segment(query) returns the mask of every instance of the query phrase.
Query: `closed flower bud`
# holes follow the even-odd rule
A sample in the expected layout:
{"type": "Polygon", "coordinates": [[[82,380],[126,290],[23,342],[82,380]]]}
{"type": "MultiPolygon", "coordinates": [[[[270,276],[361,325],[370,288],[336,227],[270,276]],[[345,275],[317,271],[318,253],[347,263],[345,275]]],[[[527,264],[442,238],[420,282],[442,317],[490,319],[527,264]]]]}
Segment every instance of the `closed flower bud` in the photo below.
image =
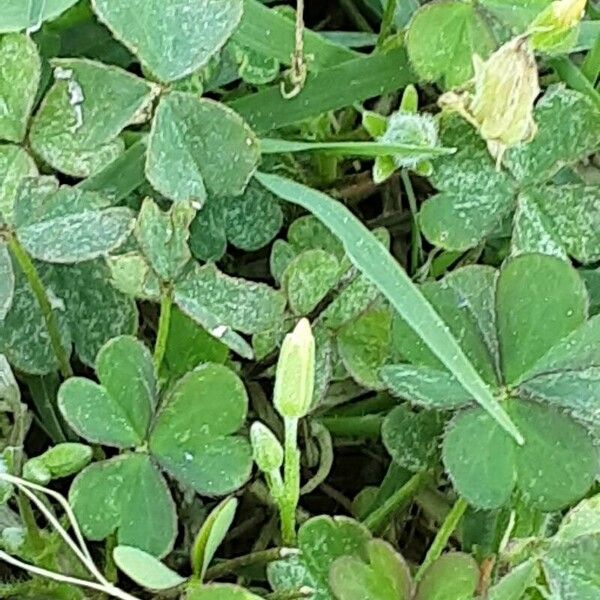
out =
{"type": "Polygon", "coordinates": [[[315,353],[315,343],[310,324],[308,320],[304,318],[298,322],[293,332],[287,335],[283,342],[277,366],[274,393],[274,406],[283,417],[290,418],[302,418],[308,413],[312,401],[314,385],[315,353]]]}
{"type": "Polygon", "coordinates": [[[568,51],[576,42],[580,22],[585,12],[586,0],[557,0],[544,9],[534,20],[529,28],[531,43],[534,49],[548,53],[558,53],[568,51]]]}
{"type": "Polygon", "coordinates": [[[282,466],[284,457],[283,449],[279,441],[269,428],[259,421],[253,423],[250,429],[250,438],[253,451],[254,460],[261,471],[268,474],[278,469],[282,466]]]}

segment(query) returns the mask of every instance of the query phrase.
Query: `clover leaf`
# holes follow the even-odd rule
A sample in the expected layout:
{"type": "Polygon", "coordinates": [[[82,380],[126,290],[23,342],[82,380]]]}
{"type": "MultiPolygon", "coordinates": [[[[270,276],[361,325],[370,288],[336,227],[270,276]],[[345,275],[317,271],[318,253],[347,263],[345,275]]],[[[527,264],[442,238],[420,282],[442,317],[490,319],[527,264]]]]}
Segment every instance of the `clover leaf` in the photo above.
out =
{"type": "Polygon", "coordinates": [[[29,3],[25,3],[20,0],[6,0],[3,4],[0,20],[0,33],[25,30],[30,27],[37,27],[41,22],[53,19],[57,17],[78,1],[76,0],[48,0],[38,5],[39,14],[35,15],[35,12],[30,10],[29,3]],[[32,11],[38,22],[31,22],[32,11]]]}
{"type": "Polygon", "coordinates": [[[157,385],[152,358],[145,346],[134,337],[122,336],[109,341],[98,353],[96,369],[100,384],[77,376],[63,383],[58,392],[59,408],[70,426],[81,436],[89,441],[126,450],[122,455],[87,467],[75,480],[71,488],[70,499],[84,532],[90,539],[100,540],[116,530],[119,544],[133,546],[160,557],[169,552],[176,534],[174,504],[160,468],[165,470],[182,483],[203,494],[222,495],[235,490],[249,478],[252,461],[250,447],[246,439],[235,434],[245,421],[248,400],[243,384],[233,372],[223,365],[206,364],[187,374],[170,389],[158,411],[157,385]]]}
{"type": "Polygon", "coordinates": [[[495,232],[516,209],[514,254],[540,251],[562,256],[570,255],[583,262],[592,262],[598,258],[597,229],[593,225],[600,217],[593,189],[582,184],[558,185],[551,180],[562,167],[576,163],[598,149],[600,115],[597,108],[590,99],[576,91],[556,86],[549,88],[537,104],[534,117],[540,131],[534,140],[508,151],[505,158],[505,170],[498,172],[474,129],[454,115],[443,118],[441,137],[443,145],[459,147],[457,154],[434,160],[435,171],[430,179],[439,192],[424,202],[419,216],[423,233],[433,243],[448,250],[464,250],[474,246],[495,232]]]}
{"type": "Polygon", "coordinates": [[[8,224],[12,224],[14,204],[17,194],[22,181],[28,177],[32,177],[37,175],[37,168],[34,161],[25,150],[18,146],[14,145],[0,145],[0,220],[8,224]]]}
{"type": "MultiPolygon", "coordinates": [[[[519,446],[481,409],[473,408],[457,413],[450,422],[443,440],[443,462],[456,488],[474,507],[491,509],[505,505],[516,487],[527,502],[547,511],[559,509],[582,497],[590,487],[598,471],[598,457],[590,432],[598,421],[592,398],[597,397],[599,382],[596,366],[599,329],[596,318],[587,321],[588,294],[576,270],[560,259],[533,253],[510,259],[499,273],[487,267],[469,267],[457,270],[440,282],[425,285],[427,296],[450,328],[457,333],[465,352],[470,353],[482,376],[500,369],[496,383],[490,379],[507,411],[525,438],[525,445],[519,446]]],[[[460,390],[451,374],[438,366],[428,352],[415,346],[411,337],[399,335],[396,341],[401,354],[415,364],[388,365],[381,370],[381,377],[393,393],[428,408],[455,409],[473,404],[460,390]]],[[[399,319],[395,329],[403,333],[406,327],[399,319]]]]}
{"type": "Polygon", "coordinates": [[[15,278],[11,258],[9,253],[5,245],[0,244],[0,321],[3,321],[11,306],[13,301],[15,282],[15,278]]]}

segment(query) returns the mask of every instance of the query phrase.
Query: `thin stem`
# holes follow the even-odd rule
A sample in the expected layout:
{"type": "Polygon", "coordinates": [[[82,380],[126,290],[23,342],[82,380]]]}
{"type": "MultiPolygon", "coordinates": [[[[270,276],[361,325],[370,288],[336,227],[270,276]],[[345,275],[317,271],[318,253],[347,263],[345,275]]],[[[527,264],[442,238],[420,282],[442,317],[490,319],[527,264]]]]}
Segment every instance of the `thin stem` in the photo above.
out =
{"type": "Polygon", "coordinates": [[[339,2],[341,7],[349,18],[358,29],[369,33],[373,33],[373,29],[369,23],[359,10],[355,5],[353,0],[340,0],[339,2]]]}
{"type": "Polygon", "coordinates": [[[581,73],[589,80],[592,85],[595,85],[600,73],[600,37],[596,39],[593,47],[589,51],[581,66],[581,73]]]}
{"type": "Polygon", "coordinates": [[[374,533],[380,532],[389,522],[392,516],[398,511],[406,506],[414,497],[427,479],[427,474],[423,471],[412,476],[411,479],[387,499],[382,506],[372,512],[363,520],[363,524],[374,533]]]}
{"type": "Polygon", "coordinates": [[[25,494],[20,489],[16,496],[19,513],[25,526],[28,542],[31,543],[34,549],[40,551],[43,547],[43,543],[31,504],[25,494]]]}
{"type": "Polygon", "coordinates": [[[383,44],[392,31],[395,12],[396,10],[397,0],[388,0],[383,14],[382,19],[380,30],[377,42],[377,48],[381,48],[383,44]]]}
{"type": "Polygon", "coordinates": [[[44,285],[34,264],[28,254],[14,235],[10,235],[8,239],[8,246],[11,252],[25,276],[34,295],[41,309],[43,317],[47,327],[52,347],[58,361],[62,376],[66,379],[73,375],[68,356],[62,344],[61,337],[56,317],[49,300],[44,285]]]}
{"type": "Polygon", "coordinates": [[[319,420],[323,423],[334,437],[353,437],[373,439],[379,439],[381,432],[381,426],[383,422],[383,415],[364,415],[360,416],[325,417],[319,420]]]}
{"type": "Polygon", "coordinates": [[[167,343],[170,326],[173,299],[170,287],[165,286],[162,293],[160,309],[160,314],[157,334],[154,352],[154,363],[157,375],[159,374],[166,350],[167,343]]]}
{"type": "Polygon", "coordinates": [[[415,577],[415,581],[419,582],[428,568],[432,564],[438,559],[446,546],[454,530],[456,529],[468,506],[467,502],[463,499],[459,498],[454,505],[446,517],[431,545],[424,560],[415,577]]]}
{"type": "Polygon", "coordinates": [[[411,274],[415,274],[418,270],[422,261],[422,244],[420,230],[417,215],[418,211],[416,198],[410,177],[404,168],[401,172],[401,177],[406,193],[409,204],[412,219],[411,236],[411,274]]]}
{"type": "Polygon", "coordinates": [[[227,560],[215,565],[207,570],[205,576],[205,580],[213,580],[235,572],[246,567],[257,564],[266,564],[280,559],[293,552],[286,548],[272,548],[270,549],[255,552],[239,557],[233,559],[227,560]]]}
{"type": "Polygon", "coordinates": [[[296,511],[300,495],[300,454],[298,450],[297,443],[298,418],[285,418],[284,463],[284,491],[280,505],[281,528],[283,543],[289,546],[294,546],[296,543],[296,511]]]}

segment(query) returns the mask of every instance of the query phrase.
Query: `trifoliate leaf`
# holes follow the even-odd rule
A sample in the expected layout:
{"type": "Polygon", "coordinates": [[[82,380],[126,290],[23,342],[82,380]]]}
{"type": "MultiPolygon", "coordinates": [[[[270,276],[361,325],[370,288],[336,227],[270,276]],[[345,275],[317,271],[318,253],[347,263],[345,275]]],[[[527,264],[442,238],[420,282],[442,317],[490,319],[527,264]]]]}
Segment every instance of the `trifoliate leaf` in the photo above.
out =
{"type": "Polygon", "coordinates": [[[58,171],[76,177],[87,177],[96,173],[120,155],[124,149],[124,142],[117,137],[127,125],[142,123],[148,118],[149,107],[157,90],[141,79],[121,69],[85,59],[55,59],[53,63],[55,83],[47,93],[33,121],[30,133],[30,139],[32,150],[58,171]]]}
{"type": "Polygon", "coordinates": [[[241,196],[257,165],[260,155],[257,139],[241,117],[225,106],[212,100],[198,98],[191,94],[172,92],[162,98],[155,115],[150,136],[146,168],[146,175],[155,189],[173,201],[187,200],[196,203],[198,208],[204,204],[207,194],[218,196],[241,196]],[[179,176],[183,170],[186,174],[185,179],[179,176]]]}
{"type": "Polygon", "coordinates": [[[207,64],[210,58],[220,50],[235,30],[242,16],[243,6],[242,0],[180,0],[175,3],[158,0],[93,0],[93,7],[100,20],[106,24],[116,37],[138,56],[144,66],[164,82],[177,80],[196,71],[207,64]]]}
{"type": "Polygon", "coordinates": [[[179,480],[191,486],[200,493],[207,495],[224,495],[237,489],[245,483],[250,475],[252,461],[250,445],[245,438],[235,434],[245,421],[248,399],[243,383],[236,374],[223,365],[206,364],[185,376],[173,387],[157,417],[150,436],[150,449],[159,464],[179,480]]]}
{"type": "Polygon", "coordinates": [[[118,543],[138,548],[156,557],[162,557],[169,553],[173,546],[177,531],[176,520],[176,508],[164,478],[152,463],[150,457],[145,453],[123,454],[116,458],[92,464],[76,477],[69,492],[69,499],[84,535],[93,541],[101,541],[116,531],[118,543]]]}
{"type": "Polygon", "coordinates": [[[123,336],[112,340],[103,347],[96,360],[96,370],[101,384],[79,377],[72,378],[63,383],[58,394],[59,407],[66,420],[77,433],[89,441],[122,448],[139,446],[145,440],[153,410],[156,404],[156,384],[150,352],[144,345],[133,337],[123,336]]]}
{"type": "Polygon", "coordinates": [[[116,255],[107,257],[107,263],[110,271],[111,281],[112,285],[119,291],[128,296],[145,300],[152,300],[158,302],[160,299],[160,282],[155,272],[153,271],[143,255],[137,252],[128,252],[130,253],[116,255]]]}
{"type": "Polygon", "coordinates": [[[296,219],[290,226],[288,230],[288,241],[298,253],[304,250],[315,249],[319,249],[324,250],[335,256],[340,260],[346,255],[342,244],[336,236],[318,219],[312,215],[308,215],[296,219]]]}
{"type": "MultiPolygon", "coordinates": [[[[29,36],[20,34],[9,34],[0,38],[0,139],[20,143],[25,138],[29,117],[34,105],[41,74],[41,62],[36,45],[29,36]]],[[[2,27],[2,19],[0,15],[0,30],[2,27]]],[[[3,12],[7,10],[4,6],[3,12]]]]}
{"type": "Polygon", "coordinates": [[[22,180],[37,175],[37,168],[34,161],[25,150],[18,146],[12,145],[0,145],[0,220],[12,225],[14,203],[22,180]]]}
{"type": "Polygon", "coordinates": [[[406,42],[410,60],[420,78],[426,81],[442,81],[445,88],[457,87],[473,77],[472,55],[476,53],[485,59],[496,46],[492,33],[475,6],[454,0],[444,0],[421,7],[414,15],[408,26],[406,42]]]}

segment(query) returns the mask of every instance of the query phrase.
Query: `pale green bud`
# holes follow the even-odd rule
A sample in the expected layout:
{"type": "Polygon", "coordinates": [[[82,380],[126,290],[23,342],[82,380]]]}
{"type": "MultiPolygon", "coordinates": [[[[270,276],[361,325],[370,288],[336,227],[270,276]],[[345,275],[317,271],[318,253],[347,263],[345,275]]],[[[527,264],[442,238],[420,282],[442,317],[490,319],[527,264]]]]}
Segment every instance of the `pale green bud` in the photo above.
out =
{"type": "Polygon", "coordinates": [[[268,474],[279,469],[282,466],[284,457],[283,449],[279,441],[270,429],[261,422],[255,421],[250,428],[250,438],[253,451],[254,460],[261,471],[268,474]]]}
{"type": "Polygon", "coordinates": [[[284,418],[302,418],[308,413],[312,401],[314,386],[315,356],[315,342],[308,319],[303,318],[298,323],[292,333],[286,335],[282,345],[277,366],[274,393],[274,404],[276,409],[284,418]]]}
{"type": "Polygon", "coordinates": [[[529,29],[531,36],[532,47],[537,50],[548,53],[557,53],[566,52],[571,49],[576,42],[580,23],[585,11],[586,0],[557,0],[544,9],[534,20],[529,29]]]}
{"type": "Polygon", "coordinates": [[[23,467],[23,476],[27,479],[44,485],[53,479],[70,476],[78,472],[90,463],[92,456],[92,451],[90,447],[79,443],[62,443],[51,448],[41,455],[28,460],[23,467]]]}

